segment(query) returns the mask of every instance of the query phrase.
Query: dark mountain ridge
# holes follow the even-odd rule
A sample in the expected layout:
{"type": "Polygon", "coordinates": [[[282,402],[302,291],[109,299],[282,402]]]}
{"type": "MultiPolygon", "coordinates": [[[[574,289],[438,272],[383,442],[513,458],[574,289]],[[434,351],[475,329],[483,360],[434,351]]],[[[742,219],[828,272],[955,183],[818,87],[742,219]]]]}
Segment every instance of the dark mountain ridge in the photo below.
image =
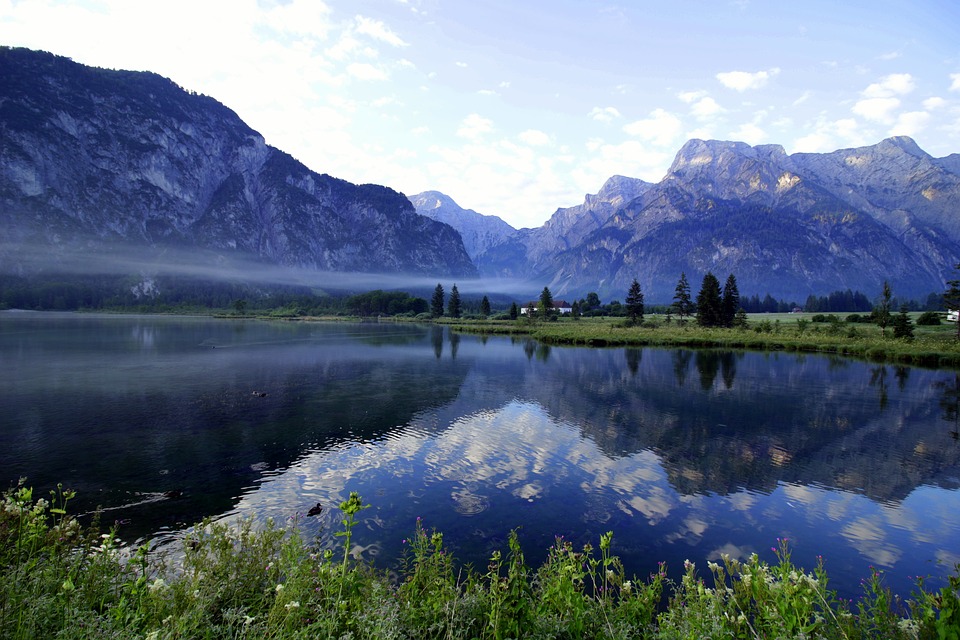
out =
{"type": "Polygon", "coordinates": [[[186,254],[205,266],[231,261],[330,272],[362,272],[471,277],[477,275],[458,233],[449,226],[418,215],[403,194],[379,185],[358,185],[312,171],[287,154],[270,146],[232,111],[212,98],[186,92],[169,80],[148,72],[113,71],[83,66],[63,57],[22,49],[0,48],[0,198],[5,232],[0,247],[0,272],[25,274],[71,268],[78,257],[94,266],[103,256],[124,249],[149,255],[161,262],[166,252],[175,251],[179,262],[186,254]]]}

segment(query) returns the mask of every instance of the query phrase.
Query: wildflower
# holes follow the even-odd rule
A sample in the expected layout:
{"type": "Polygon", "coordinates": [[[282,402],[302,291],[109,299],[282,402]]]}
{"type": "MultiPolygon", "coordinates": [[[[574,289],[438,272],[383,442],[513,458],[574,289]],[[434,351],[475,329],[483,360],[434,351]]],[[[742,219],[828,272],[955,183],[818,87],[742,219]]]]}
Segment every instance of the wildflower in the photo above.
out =
{"type": "Polygon", "coordinates": [[[615,572],[607,568],[606,573],[606,578],[609,582],[610,581],[614,580],[615,576],[615,572]]]}
{"type": "Polygon", "coordinates": [[[245,614],[243,624],[248,626],[249,625],[254,621],[255,617],[256,616],[252,616],[246,615],[245,614]]]}
{"type": "Polygon", "coordinates": [[[277,584],[275,588],[275,591],[278,593],[284,589],[284,584],[277,584]]]}
{"type": "Polygon", "coordinates": [[[632,582],[628,580],[623,583],[622,588],[622,593],[627,594],[631,593],[632,587],[632,582]]]}
{"type": "Polygon", "coordinates": [[[707,561],[707,566],[710,571],[718,571],[720,568],[718,564],[710,561],[707,561]]]}
{"type": "Polygon", "coordinates": [[[159,636],[159,631],[154,630],[150,632],[146,635],[145,640],[157,640],[159,636]]]}
{"type": "Polygon", "coordinates": [[[167,586],[163,578],[157,577],[148,587],[149,591],[152,593],[163,590],[167,586]]]}
{"type": "Polygon", "coordinates": [[[288,611],[289,610],[301,607],[298,601],[293,601],[286,604],[285,603],[285,607],[288,611]]]}

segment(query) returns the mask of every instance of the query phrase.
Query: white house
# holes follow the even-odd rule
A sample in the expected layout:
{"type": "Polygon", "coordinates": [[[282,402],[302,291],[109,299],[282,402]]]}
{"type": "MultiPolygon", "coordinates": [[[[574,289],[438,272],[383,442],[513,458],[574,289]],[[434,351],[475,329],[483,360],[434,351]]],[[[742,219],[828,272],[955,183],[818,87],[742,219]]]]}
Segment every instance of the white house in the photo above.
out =
{"type": "MultiPolygon", "coordinates": [[[[571,304],[563,300],[553,300],[553,310],[562,315],[571,314],[572,312],[572,308],[571,304]]],[[[528,309],[533,309],[535,313],[538,311],[539,301],[529,301],[526,305],[522,306],[520,311],[523,315],[527,314],[528,309]]]]}

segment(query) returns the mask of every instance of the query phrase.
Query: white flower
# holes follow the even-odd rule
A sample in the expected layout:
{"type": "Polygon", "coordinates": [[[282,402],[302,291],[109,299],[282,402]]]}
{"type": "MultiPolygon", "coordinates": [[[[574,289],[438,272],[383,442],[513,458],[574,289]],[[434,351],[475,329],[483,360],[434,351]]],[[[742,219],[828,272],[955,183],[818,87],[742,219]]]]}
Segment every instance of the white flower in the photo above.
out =
{"type": "Polygon", "coordinates": [[[163,579],[158,577],[148,586],[149,592],[156,592],[165,589],[167,585],[163,579]]]}
{"type": "Polygon", "coordinates": [[[293,601],[286,604],[285,607],[288,611],[289,610],[301,607],[298,601],[293,601]]]}
{"type": "Polygon", "coordinates": [[[277,584],[275,588],[275,591],[278,593],[284,589],[284,585],[282,584],[277,584]]]}
{"type": "Polygon", "coordinates": [[[632,582],[628,580],[623,583],[622,588],[622,592],[626,594],[630,594],[632,587],[632,582]]]}

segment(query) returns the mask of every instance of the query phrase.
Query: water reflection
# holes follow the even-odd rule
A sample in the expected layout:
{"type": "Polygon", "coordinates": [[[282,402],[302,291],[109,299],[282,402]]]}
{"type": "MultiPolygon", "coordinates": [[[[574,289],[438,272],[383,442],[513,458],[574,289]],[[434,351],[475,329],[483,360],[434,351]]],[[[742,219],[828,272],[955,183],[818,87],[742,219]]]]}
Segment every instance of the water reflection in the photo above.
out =
{"type": "MultiPolygon", "coordinates": [[[[890,586],[909,593],[908,574],[944,574],[960,548],[960,375],[807,355],[656,349],[553,349],[529,339],[461,336],[438,326],[382,325],[324,325],[145,318],[13,318],[0,313],[0,351],[6,410],[0,416],[0,462],[12,481],[25,474],[38,486],[63,481],[78,489],[90,508],[100,503],[143,534],[216,514],[287,517],[316,504],[334,505],[355,489],[374,505],[357,540],[368,556],[390,564],[418,514],[443,531],[459,557],[480,567],[512,528],[522,525],[521,537],[533,561],[559,533],[583,543],[612,528],[617,549],[633,572],[644,573],[662,559],[678,568],[684,560],[767,552],[775,537],[790,537],[802,565],[823,554],[835,586],[853,596],[870,563],[888,569],[890,586]],[[178,500],[164,499],[169,490],[183,490],[178,500]]],[[[330,542],[339,516],[329,508],[306,523],[313,533],[330,542]]]]}

